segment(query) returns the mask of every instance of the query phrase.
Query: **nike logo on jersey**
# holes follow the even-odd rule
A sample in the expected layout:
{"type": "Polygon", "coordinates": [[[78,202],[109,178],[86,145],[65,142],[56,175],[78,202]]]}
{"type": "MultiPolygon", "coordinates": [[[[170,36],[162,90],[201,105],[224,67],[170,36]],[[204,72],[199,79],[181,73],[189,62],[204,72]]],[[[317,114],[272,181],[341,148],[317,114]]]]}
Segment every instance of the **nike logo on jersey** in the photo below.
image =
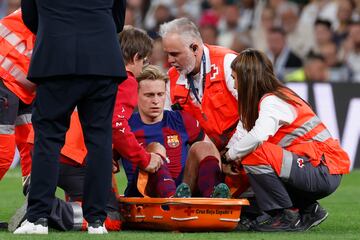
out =
{"type": "Polygon", "coordinates": [[[164,178],[163,181],[170,181],[174,182],[175,181],[171,178],[164,178]]]}

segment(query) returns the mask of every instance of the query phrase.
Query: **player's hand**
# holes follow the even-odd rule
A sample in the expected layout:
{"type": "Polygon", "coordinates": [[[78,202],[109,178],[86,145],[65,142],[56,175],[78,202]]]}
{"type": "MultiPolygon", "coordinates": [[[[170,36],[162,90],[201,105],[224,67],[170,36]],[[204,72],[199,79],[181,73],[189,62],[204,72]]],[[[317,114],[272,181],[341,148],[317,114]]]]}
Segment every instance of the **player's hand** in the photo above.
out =
{"type": "Polygon", "coordinates": [[[155,173],[160,168],[163,163],[163,161],[161,157],[157,154],[153,153],[150,153],[151,155],[150,161],[148,165],[144,170],[145,171],[151,173],[155,173]]]}

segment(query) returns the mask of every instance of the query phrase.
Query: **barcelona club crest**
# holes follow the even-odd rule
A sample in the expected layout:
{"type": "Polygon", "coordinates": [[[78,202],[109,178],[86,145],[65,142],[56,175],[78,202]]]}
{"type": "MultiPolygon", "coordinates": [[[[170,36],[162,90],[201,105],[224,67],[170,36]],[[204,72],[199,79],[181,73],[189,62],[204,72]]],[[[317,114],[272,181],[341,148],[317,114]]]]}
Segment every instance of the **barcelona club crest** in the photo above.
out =
{"type": "Polygon", "coordinates": [[[174,148],[178,147],[180,145],[179,136],[177,135],[168,135],[167,138],[167,143],[169,147],[174,148]]]}

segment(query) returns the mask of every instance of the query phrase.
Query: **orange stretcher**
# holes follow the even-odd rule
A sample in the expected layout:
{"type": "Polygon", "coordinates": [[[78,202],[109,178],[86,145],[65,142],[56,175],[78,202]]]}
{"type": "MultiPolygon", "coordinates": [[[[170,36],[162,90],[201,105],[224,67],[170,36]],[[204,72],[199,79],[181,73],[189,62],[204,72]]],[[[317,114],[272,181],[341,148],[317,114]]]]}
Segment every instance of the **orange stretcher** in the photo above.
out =
{"type": "Polygon", "coordinates": [[[143,198],[119,197],[120,207],[120,211],[125,220],[123,223],[123,229],[141,229],[154,230],[177,231],[187,232],[206,231],[230,231],[234,229],[240,220],[241,208],[245,205],[249,205],[248,199],[233,199],[211,198],[143,198]]]}

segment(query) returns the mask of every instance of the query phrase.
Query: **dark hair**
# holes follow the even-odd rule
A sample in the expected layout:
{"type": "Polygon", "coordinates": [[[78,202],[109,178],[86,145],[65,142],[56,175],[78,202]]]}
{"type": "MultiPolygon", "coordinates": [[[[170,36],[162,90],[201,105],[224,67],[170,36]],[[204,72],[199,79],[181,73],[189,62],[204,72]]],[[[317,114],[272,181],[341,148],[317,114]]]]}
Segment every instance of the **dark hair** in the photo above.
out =
{"type": "Polygon", "coordinates": [[[355,9],[357,7],[357,3],[353,0],[347,0],[348,2],[349,3],[350,3],[352,9],[355,9]]]}
{"type": "Polygon", "coordinates": [[[272,64],[263,52],[250,48],[241,52],[234,60],[231,65],[231,68],[236,75],[238,87],[238,105],[240,118],[243,124],[243,127],[248,131],[252,129],[258,116],[258,106],[261,99],[265,94],[273,94],[283,100],[291,104],[300,104],[287,96],[284,92],[284,90],[289,92],[294,95],[297,96],[292,90],[288,88],[275,77],[272,64]]]}
{"type": "Polygon", "coordinates": [[[327,20],[323,19],[316,19],[314,26],[315,24],[315,26],[320,25],[322,25],[326,27],[330,30],[331,30],[331,22],[327,20]]]}
{"type": "Polygon", "coordinates": [[[350,27],[351,26],[359,25],[360,27],[360,21],[358,20],[352,20],[354,21],[350,21],[349,25],[350,23],[350,27]]]}
{"type": "Polygon", "coordinates": [[[286,36],[286,33],[283,28],[279,27],[272,27],[269,32],[272,33],[278,33],[284,36],[286,36]]]}
{"type": "Polygon", "coordinates": [[[324,56],[318,53],[313,52],[315,51],[310,51],[306,56],[305,62],[311,61],[314,60],[319,60],[323,62],[325,62],[325,60],[324,56]]]}
{"type": "Polygon", "coordinates": [[[140,29],[130,26],[125,26],[123,30],[119,35],[119,42],[122,50],[124,61],[125,59],[125,64],[132,63],[135,55],[138,54],[138,58],[141,59],[145,58],[151,54],[153,46],[153,41],[148,35],[146,32],[140,29]]]}

